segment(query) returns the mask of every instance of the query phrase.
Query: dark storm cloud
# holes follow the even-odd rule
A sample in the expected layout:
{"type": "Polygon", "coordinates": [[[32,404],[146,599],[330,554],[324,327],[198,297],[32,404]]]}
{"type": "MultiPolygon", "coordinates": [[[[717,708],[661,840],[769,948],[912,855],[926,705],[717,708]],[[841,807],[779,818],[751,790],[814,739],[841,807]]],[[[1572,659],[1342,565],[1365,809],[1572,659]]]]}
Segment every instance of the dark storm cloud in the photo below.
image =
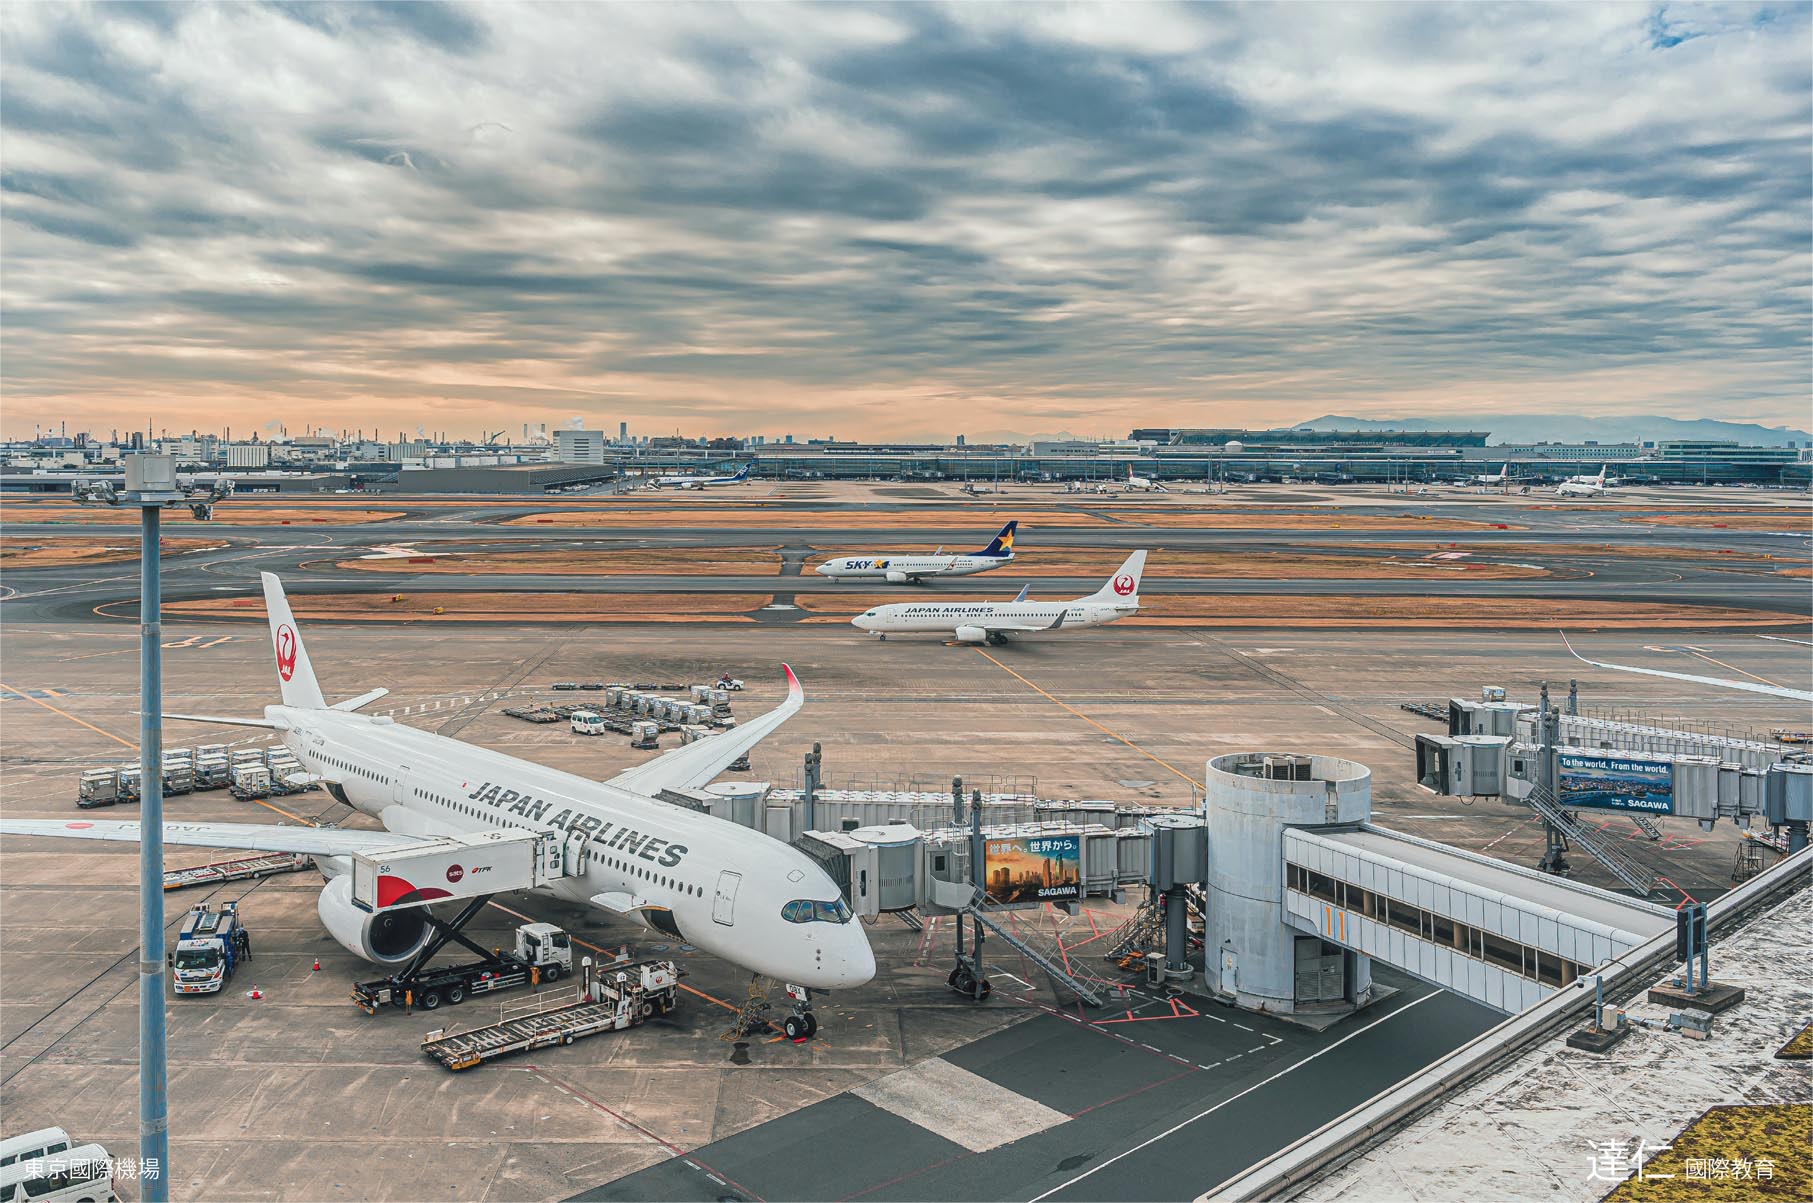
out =
{"type": "Polygon", "coordinates": [[[695,413],[741,428],[786,426],[788,395],[809,415],[835,414],[839,396],[920,390],[949,400],[852,414],[844,433],[915,433],[1096,414],[1095,430],[1156,421],[1269,421],[1335,406],[1397,410],[1490,396],[1502,408],[1704,411],[1786,420],[1802,415],[1807,374],[1808,95],[1807,10],[1572,7],[875,6],[15,5],[0,12],[6,251],[4,330],[9,408],[26,418],[147,383],[256,389],[261,409],[338,404],[354,426],[427,397],[571,411],[573,396],[610,395],[611,414],[695,413]],[[758,420],[728,399],[760,381],[775,414],[758,420]]]}

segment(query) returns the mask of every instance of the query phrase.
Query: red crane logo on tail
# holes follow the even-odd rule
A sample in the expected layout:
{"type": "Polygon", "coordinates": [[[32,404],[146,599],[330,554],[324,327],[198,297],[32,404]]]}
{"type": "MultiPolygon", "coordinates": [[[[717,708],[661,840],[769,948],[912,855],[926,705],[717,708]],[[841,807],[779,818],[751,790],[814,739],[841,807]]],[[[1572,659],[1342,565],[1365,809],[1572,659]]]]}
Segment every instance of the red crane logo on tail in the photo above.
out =
{"type": "Polygon", "coordinates": [[[1116,595],[1125,596],[1132,594],[1136,586],[1134,578],[1126,573],[1116,577],[1113,582],[1113,588],[1116,595]]]}
{"type": "Polygon", "coordinates": [[[275,647],[277,668],[282,681],[287,682],[291,680],[296,667],[298,643],[295,631],[287,623],[278,627],[275,634],[275,647]]]}

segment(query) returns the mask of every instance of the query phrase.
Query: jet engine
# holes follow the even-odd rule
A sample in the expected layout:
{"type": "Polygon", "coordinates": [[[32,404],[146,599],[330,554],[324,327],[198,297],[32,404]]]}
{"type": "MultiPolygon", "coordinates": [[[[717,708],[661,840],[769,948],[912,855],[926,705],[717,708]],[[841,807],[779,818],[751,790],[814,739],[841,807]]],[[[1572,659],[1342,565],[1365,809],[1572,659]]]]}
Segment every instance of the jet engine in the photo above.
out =
{"type": "Polygon", "coordinates": [[[886,573],[885,578],[889,584],[903,584],[910,583],[911,578],[905,573],[900,571],[891,570],[886,573]]]}
{"type": "Polygon", "coordinates": [[[368,961],[383,965],[402,965],[421,950],[431,936],[425,907],[413,907],[368,913],[352,904],[352,875],[343,875],[331,879],[323,889],[318,901],[318,914],[326,930],[346,949],[368,961]]]}
{"type": "Polygon", "coordinates": [[[985,643],[988,639],[988,633],[984,627],[973,625],[961,625],[956,628],[955,633],[957,640],[964,643],[985,643]]]}

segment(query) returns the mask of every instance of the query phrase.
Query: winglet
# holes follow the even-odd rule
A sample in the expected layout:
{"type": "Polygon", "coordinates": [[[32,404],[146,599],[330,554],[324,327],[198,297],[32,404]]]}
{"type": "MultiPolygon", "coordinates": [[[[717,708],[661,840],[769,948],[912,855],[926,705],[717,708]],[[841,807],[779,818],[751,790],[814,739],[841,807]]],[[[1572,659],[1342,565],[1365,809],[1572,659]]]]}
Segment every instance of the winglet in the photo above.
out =
{"type": "Polygon", "coordinates": [[[789,665],[783,662],[782,666],[789,688],[789,701],[799,700],[803,702],[804,694],[803,687],[794,672],[789,665]]]}

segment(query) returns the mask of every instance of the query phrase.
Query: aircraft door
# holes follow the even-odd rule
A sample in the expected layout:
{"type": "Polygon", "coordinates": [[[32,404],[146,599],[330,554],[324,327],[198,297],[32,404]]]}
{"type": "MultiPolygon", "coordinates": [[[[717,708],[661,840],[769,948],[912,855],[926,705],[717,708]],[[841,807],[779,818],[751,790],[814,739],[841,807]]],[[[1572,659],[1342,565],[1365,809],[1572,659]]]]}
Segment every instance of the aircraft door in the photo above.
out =
{"type": "Polygon", "coordinates": [[[713,909],[713,918],[716,923],[728,926],[734,925],[734,903],[742,874],[731,871],[722,871],[719,875],[713,909]]]}
{"type": "Polygon", "coordinates": [[[404,803],[406,795],[406,784],[411,769],[408,765],[398,765],[392,783],[392,802],[400,804],[404,803]]]}

